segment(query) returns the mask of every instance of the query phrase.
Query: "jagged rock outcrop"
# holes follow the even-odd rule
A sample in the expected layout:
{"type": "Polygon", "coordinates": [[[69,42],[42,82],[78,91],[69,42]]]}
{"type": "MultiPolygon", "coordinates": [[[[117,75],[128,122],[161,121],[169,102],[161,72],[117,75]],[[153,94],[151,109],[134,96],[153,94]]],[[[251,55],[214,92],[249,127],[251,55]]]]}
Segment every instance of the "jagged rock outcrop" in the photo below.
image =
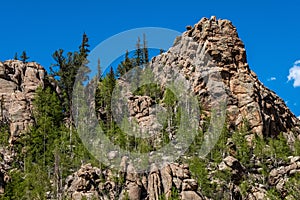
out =
{"type": "MultiPolygon", "coordinates": [[[[266,184],[262,184],[264,178],[260,175],[257,174],[252,171],[252,173],[247,172],[245,167],[241,165],[241,164],[238,160],[231,156],[227,156],[219,165],[219,170],[223,171],[224,170],[229,170],[231,173],[231,179],[234,184],[232,187],[236,187],[236,185],[239,185],[241,180],[245,179],[246,180],[253,180],[253,177],[256,176],[254,179],[256,179],[257,183],[249,182],[250,186],[247,194],[244,199],[250,200],[263,199],[270,199],[270,196],[267,195],[267,187],[275,187],[277,191],[281,193],[284,198],[287,194],[287,189],[289,189],[288,181],[296,174],[300,172],[300,156],[290,156],[289,161],[276,164],[275,165],[275,161],[270,158],[265,162],[270,164],[266,166],[271,170],[268,175],[266,184]]],[[[256,162],[252,167],[253,168],[258,167],[256,162]]],[[[237,192],[240,193],[240,191],[237,192]]]]}
{"type": "Polygon", "coordinates": [[[129,97],[129,101],[128,101],[130,116],[129,120],[131,121],[136,120],[139,126],[139,130],[135,130],[145,134],[146,132],[151,136],[153,135],[162,129],[162,125],[158,123],[155,117],[156,111],[155,106],[154,108],[155,103],[152,98],[151,98],[147,96],[135,96],[133,95],[129,97]]]}
{"type": "Polygon", "coordinates": [[[239,182],[245,174],[246,172],[245,167],[241,165],[241,163],[235,158],[231,156],[227,156],[220,164],[219,166],[219,170],[224,171],[222,170],[227,170],[231,171],[232,177],[233,182],[237,184],[239,184],[239,182]]]}
{"type": "Polygon", "coordinates": [[[44,86],[45,73],[45,69],[40,65],[34,62],[28,62],[24,63],[20,61],[16,60],[8,60],[10,61],[0,62],[0,96],[1,100],[0,113],[0,121],[4,123],[9,123],[10,138],[9,143],[11,144],[19,137],[21,133],[25,131],[34,121],[32,113],[32,104],[35,92],[38,86],[44,86]]]}
{"type": "Polygon", "coordinates": [[[11,148],[16,140],[28,129],[28,127],[34,123],[33,112],[33,101],[36,89],[40,86],[44,87],[45,81],[45,77],[46,71],[42,66],[34,62],[28,62],[24,63],[17,60],[9,60],[4,62],[0,62],[0,126],[2,127],[8,126],[9,140],[8,142],[9,146],[5,146],[5,144],[0,144],[0,154],[1,158],[0,165],[0,194],[4,194],[4,186],[10,178],[8,172],[15,161],[16,152],[11,148]]]}
{"type": "Polygon", "coordinates": [[[125,162],[125,173],[113,174],[110,169],[102,170],[96,167],[92,167],[91,164],[83,165],[78,171],[71,175],[66,180],[66,184],[64,189],[65,195],[75,200],[79,200],[85,197],[88,199],[96,198],[105,200],[108,199],[124,199],[139,200],[143,199],[152,200],[157,200],[163,198],[171,198],[172,192],[175,188],[178,192],[179,197],[182,199],[191,199],[200,200],[205,199],[198,191],[198,184],[196,180],[191,178],[191,174],[188,165],[184,164],[170,163],[160,170],[156,165],[151,166],[150,172],[147,174],[136,174],[134,167],[130,164],[125,162]]]}
{"type": "Polygon", "coordinates": [[[281,192],[284,190],[284,186],[287,181],[288,181],[288,177],[295,174],[300,172],[300,157],[298,156],[295,157],[291,156],[290,158],[290,162],[276,168],[272,169],[269,175],[268,181],[270,185],[275,186],[277,190],[281,192]]]}
{"type": "MultiPolygon", "coordinates": [[[[218,71],[222,79],[216,79],[214,85],[218,85],[218,81],[224,88],[213,88],[226,91],[227,97],[227,112],[228,124],[231,130],[241,126],[246,119],[252,132],[262,136],[275,136],[281,132],[286,132],[291,142],[295,138],[290,132],[292,129],[296,136],[300,134],[299,120],[288,108],[282,99],[278,97],[275,93],[264,86],[258,79],[255,73],[249,67],[247,60],[245,46],[239,37],[236,29],[229,20],[217,19],[213,17],[210,19],[204,18],[192,27],[188,27],[186,32],[176,39],[174,46],[170,48],[167,52],[155,57],[151,62],[154,71],[159,70],[157,66],[163,65],[163,70],[166,71],[170,68],[175,68],[189,80],[192,85],[194,93],[199,96],[204,109],[210,112],[214,102],[211,102],[208,85],[205,81],[208,71],[203,69],[201,65],[197,64],[200,51],[204,50],[206,55],[210,56],[207,66],[213,71],[218,71]]],[[[165,82],[162,79],[161,83],[165,82]]]]}
{"type": "MultiPolygon", "coordinates": [[[[163,89],[173,68],[187,79],[191,86],[192,93],[198,97],[205,115],[201,115],[200,127],[205,116],[209,116],[211,112],[218,104],[218,100],[226,98],[226,124],[231,131],[237,130],[245,125],[249,126],[249,130],[252,134],[247,135],[248,141],[251,142],[255,134],[266,138],[275,137],[282,131],[290,144],[294,144],[295,139],[300,133],[300,122],[285,104],[283,100],[261,83],[256,75],[250,68],[247,62],[245,46],[239,37],[236,29],[229,20],[217,19],[213,17],[210,19],[204,18],[192,27],[187,27],[187,31],[175,40],[174,45],[166,52],[153,58],[150,63],[149,67],[158,79],[163,89]]],[[[149,97],[145,96],[136,96],[132,94],[127,95],[128,101],[129,119],[137,121],[141,132],[145,132],[149,131],[150,135],[159,136],[162,129],[162,125],[155,117],[156,111],[154,105],[155,102],[149,97]]],[[[173,127],[168,130],[170,140],[174,137],[174,131],[171,131],[173,127]]],[[[123,80],[118,80],[119,84],[127,86],[123,80]]]]}

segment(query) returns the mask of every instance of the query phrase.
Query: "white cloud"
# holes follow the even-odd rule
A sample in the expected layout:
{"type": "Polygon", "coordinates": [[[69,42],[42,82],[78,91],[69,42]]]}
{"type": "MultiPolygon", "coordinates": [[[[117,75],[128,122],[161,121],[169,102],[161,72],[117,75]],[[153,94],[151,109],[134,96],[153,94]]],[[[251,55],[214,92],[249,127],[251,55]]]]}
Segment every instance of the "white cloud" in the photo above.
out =
{"type": "Polygon", "coordinates": [[[276,79],[276,77],[270,77],[270,78],[266,80],[268,81],[275,81],[276,79]]]}
{"type": "Polygon", "coordinates": [[[296,117],[300,120],[300,116],[296,117]]]}
{"type": "Polygon", "coordinates": [[[300,68],[299,63],[300,65],[300,60],[296,60],[298,61],[295,61],[293,67],[289,69],[288,81],[294,80],[292,81],[294,81],[293,86],[296,87],[300,87],[300,68]]]}

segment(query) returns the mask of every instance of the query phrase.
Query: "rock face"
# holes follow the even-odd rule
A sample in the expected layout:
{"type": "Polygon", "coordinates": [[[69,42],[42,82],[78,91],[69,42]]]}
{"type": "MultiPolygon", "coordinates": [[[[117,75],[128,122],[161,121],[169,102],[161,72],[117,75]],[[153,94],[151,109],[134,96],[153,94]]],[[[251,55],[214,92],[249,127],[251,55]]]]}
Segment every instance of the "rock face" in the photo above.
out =
{"type": "MultiPolygon", "coordinates": [[[[220,72],[221,79],[216,80],[215,85],[220,82],[228,97],[227,102],[227,110],[229,126],[232,130],[242,125],[244,120],[247,120],[250,129],[254,133],[265,136],[275,136],[281,132],[289,133],[290,129],[299,134],[300,132],[299,125],[299,121],[280,98],[272,91],[266,88],[258,79],[254,72],[250,70],[247,60],[245,47],[238,35],[236,29],[229,20],[218,19],[213,17],[210,19],[204,18],[192,27],[188,27],[186,32],[176,39],[174,46],[170,48],[167,52],[155,57],[151,62],[154,71],[159,64],[164,66],[164,70],[169,70],[166,68],[175,68],[187,77],[193,86],[194,93],[200,97],[204,108],[210,111],[213,102],[210,102],[209,95],[209,89],[204,80],[206,76],[203,72],[201,66],[195,58],[200,54],[199,50],[203,51],[210,56],[209,62],[213,62],[209,70],[220,72]]],[[[293,138],[292,133],[289,137],[293,138]]]]}
{"type": "Polygon", "coordinates": [[[136,120],[139,126],[140,130],[136,130],[142,133],[146,133],[147,132],[150,136],[153,135],[160,130],[161,130],[162,126],[155,119],[155,115],[154,117],[155,112],[155,108],[152,106],[156,104],[155,103],[150,97],[146,96],[135,96],[133,95],[129,97],[128,105],[129,104],[130,117],[129,120],[131,121],[136,120]]]}
{"type": "MultiPolygon", "coordinates": [[[[112,199],[149,200],[158,200],[162,198],[172,199],[172,192],[176,190],[179,198],[185,200],[206,200],[207,198],[200,193],[197,181],[191,178],[191,173],[187,164],[170,163],[160,170],[155,165],[151,166],[150,172],[146,174],[137,174],[133,166],[127,163],[124,156],[123,163],[125,172],[114,172],[109,169],[100,170],[100,168],[94,167],[90,164],[82,165],[79,170],[66,178],[65,183],[64,192],[65,196],[74,200],[89,199],[114,200],[112,199]]],[[[268,179],[269,185],[274,186],[279,192],[285,192],[285,185],[288,180],[287,175],[292,175],[300,172],[300,156],[296,157],[290,157],[290,161],[271,170],[268,179]]],[[[232,177],[233,183],[230,183],[233,193],[234,199],[241,199],[240,192],[236,186],[243,177],[247,175],[246,170],[237,159],[231,156],[227,156],[219,165],[219,171],[228,170],[232,172],[232,177]],[[237,192],[236,196],[234,196],[234,192],[237,192]]],[[[266,188],[263,184],[253,184],[249,190],[245,199],[251,200],[264,199],[268,199],[266,188]]]]}
{"type": "MultiPolygon", "coordinates": [[[[11,147],[17,138],[19,138],[27,129],[34,122],[32,110],[33,106],[33,101],[36,89],[40,86],[44,87],[45,70],[42,66],[34,62],[28,62],[24,63],[17,60],[9,60],[4,62],[0,62],[0,126],[9,126],[8,131],[10,135],[8,143],[11,147]]],[[[14,161],[16,154],[12,149],[0,143],[0,153],[1,157],[0,168],[0,194],[4,193],[4,185],[9,179],[8,173],[7,173],[14,161]]]]}
{"type": "Polygon", "coordinates": [[[156,166],[152,166],[149,174],[136,174],[133,166],[125,162],[126,173],[122,173],[114,174],[108,169],[101,171],[99,168],[93,167],[89,164],[81,166],[79,170],[67,178],[64,190],[66,195],[70,198],[75,200],[79,200],[83,198],[91,199],[95,198],[100,199],[122,199],[139,200],[143,199],[152,200],[156,200],[164,198],[168,199],[172,197],[172,191],[178,191],[178,197],[182,199],[190,199],[201,200],[203,199],[202,195],[198,192],[198,185],[197,181],[191,178],[191,174],[188,165],[172,163],[159,170],[156,166]],[[119,186],[125,184],[121,187],[119,186]]]}
{"type": "Polygon", "coordinates": [[[268,180],[270,185],[275,186],[277,190],[279,190],[281,193],[284,188],[283,187],[287,181],[288,180],[287,175],[293,175],[300,172],[300,157],[298,156],[294,157],[290,157],[290,162],[276,168],[272,169],[270,173],[269,174],[269,178],[268,180]]]}
{"type": "Polygon", "coordinates": [[[19,137],[21,133],[27,129],[29,125],[33,123],[32,108],[32,101],[37,87],[44,85],[45,71],[43,67],[36,63],[32,62],[24,63],[20,61],[14,60],[8,60],[10,61],[0,62],[0,96],[1,100],[0,113],[0,121],[3,123],[9,123],[10,127],[9,129],[11,134],[9,142],[11,144],[19,137]]]}

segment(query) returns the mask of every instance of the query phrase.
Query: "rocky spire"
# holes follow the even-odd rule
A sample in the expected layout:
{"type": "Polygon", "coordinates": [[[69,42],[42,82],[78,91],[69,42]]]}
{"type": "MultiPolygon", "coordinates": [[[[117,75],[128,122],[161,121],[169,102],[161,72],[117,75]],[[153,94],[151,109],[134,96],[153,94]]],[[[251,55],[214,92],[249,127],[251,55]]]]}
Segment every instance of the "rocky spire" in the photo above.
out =
{"type": "Polygon", "coordinates": [[[227,121],[228,125],[232,130],[240,127],[246,120],[249,125],[250,130],[256,134],[268,137],[277,135],[281,132],[285,132],[291,141],[300,133],[299,124],[299,120],[289,109],[285,104],[283,100],[272,91],[265,87],[258,79],[255,73],[248,66],[245,46],[239,37],[236,29],[229,20],[216,19],[214,16],[209,19],[203,18],[193,26],[187,26],[187,31],[182,34],[182,36],[177,38],[173,47],[169,49],[166,53],[160,55],[153,59],[152,64],[155,70],[155,65],[164,63],[165,67],[171,66],[176,68],[189,79],[193,86],[194,93],[199,96],[204,106],[208,111],[211,109],[208,94],[208,89],[203,80],[202,66],[198,65],[193,57],[198,56],[199,45],[205,53],[210,56],[210,60],[214,63],[211,68],[219,72],[221,79],[216,80],[222,84],[227,95],[227,121]],[[294,135],[290,131],[295,133],[294,135]]]}

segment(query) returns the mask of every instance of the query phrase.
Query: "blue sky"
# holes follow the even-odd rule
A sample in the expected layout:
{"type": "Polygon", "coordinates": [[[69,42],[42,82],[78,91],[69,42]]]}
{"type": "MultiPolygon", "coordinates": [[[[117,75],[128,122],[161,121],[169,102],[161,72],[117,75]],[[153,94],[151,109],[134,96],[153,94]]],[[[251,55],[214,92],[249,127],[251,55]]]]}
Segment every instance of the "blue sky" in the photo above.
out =
{"type": "Polygon", "coordinates": [[[0,60],[12,59],[16,51],[20,54],[25,49],[31,59],[38,62],[47,68],[53,63],[51,55],[56,49],[62,48],[69,52],[78,48],[83,32],[88,34],[90,41],[91,49],[109,37],[126,30],[142,27],[160,27],[172,29],[181,32],[185,31],[185,26],[195,24],[203,17],[209,17],[214,14],[219,18],[230,19],[237,28],[239,35],[245,44],[247,52],[249,65],[263,83],[285,100],[295,115],[300,116],[300,101],[299,97],[300,91],[300,68],[297,62],[300,58],[300,19],[299,12],[300,4],[296,1],[227,1],[222,0],[208,1],[195,0],[185,1],[112,1],[88,0],[84,1],[74,0],[53,0],[49,1],[31,0],[23,1],[19,0],[1,1],[0,22],[0,60]],[[291,80],[288,82],[288,75],[291,80]],[[291,74],[288,73],[291,68],[291,74]]]}

